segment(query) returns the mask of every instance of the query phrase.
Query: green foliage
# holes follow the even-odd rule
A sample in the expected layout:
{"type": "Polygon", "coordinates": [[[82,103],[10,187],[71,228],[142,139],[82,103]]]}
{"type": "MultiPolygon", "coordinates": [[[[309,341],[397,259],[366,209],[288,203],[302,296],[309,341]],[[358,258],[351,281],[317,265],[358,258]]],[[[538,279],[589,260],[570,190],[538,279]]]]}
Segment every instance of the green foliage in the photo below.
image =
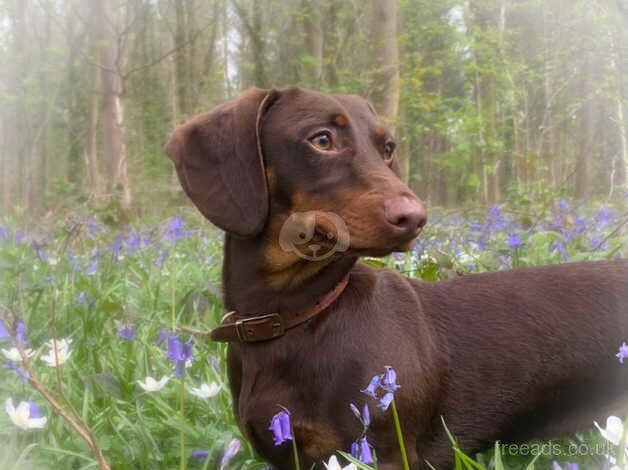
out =
{"type": "MultiPolygon", "coordinates": [[[[179,460],[178,386],[174,380],[158,393],[148,394],[141,391],[135,382],[149,375],[157,378],[173,372],[162,347],[155,344],[161,328],[171,329],[173,310],[176,324],[203,331],[218,323],[223,313],[217,287],[220,282],[222,243],[218,232],[207,225],[190,233],[188,224],[171,241],[172,220],[162,223],[152,222],[145,226],[110,229],[94,220],[74,218],[66,223],[41,224],[24,231],[8,219],[0,227],[0,292],[2,316],[10,312],[27,323],[30,345],[40,356],[53,324],[58,337],[73,337],[72,356],[61,368],[61,389],[95,434],[114,468],[173,468],[179,460]],[[118,329],[127,322],[135,325],[137,337],[133,342],[120,340],[118,329]],[[89,300],[79,304],[77,297],[82,291],[89,300]],[[159,262],[167,249],[165,263],[159,262]],[[173,305],[171,286],[175,286],[173,305]]],[[[463,219],[459,213],[435,212],[415,251],[406,255],[364,261],[378,268],[386,266],[429,281],[443,280],[470,271],[483,271],[564,261],[552,243],[563,241],[570,260],[611,258],[628,255],[628,239],[621,207],[593,206],[566,210],[551,204],[549,209],[534,204],[525,210],[535,214],[533,225],[523,228],[528,215],[518,210],[468,211],[463,219]],[[518,232],[524,245],[514,250],[508,247],[508,234],[518,232]],[[578,234],[576,218],[586,218],[587,230],[578,234]],[[476,243],[488,229],[482,248],[476,243]]],[[[230,396],[227,390],[224,345],[195,337],[196,359],[188,370],[187,389],[201,382],[217,381],[222,387],[217,397],[204,401],[187,394],[184,407],[185,423],[183,430],[187,453],[196,448],[210,449],[210,468],[214,468],[232,437],[241,440],[243,447],[232,468],[254,469],[263,467],[244,440],[233,419],[230,396]],[[213,369],[209,356],[218,358],[219,369],[213,369]]],[[[0,413],[1,468],[81,468],[94,466],[93,456],[87,447],[29,386],[20,382],[12,370],[0,369],[0,401],[34,399],[50,419],[44,431],[16,432],[5,413],[0,413]]],[[[590,432],[552,443],[552,452],[541,455],[501,446],[477,456],[467,456],[454,445],[459,468],[525,468],[535,456],[537,468],[548,468],[552,460],[577,460],[568,453],[571,447],[585,443],[591,448],[600,442],[597,432],[590,432]]],[[[32,361],[43,383],[54,391],[60,389],[55,372],[36,358],[32,361]]],[[[599,463],[599,455],[578,456],[583,469],[599,463]]],[[[190,468],[201,467],[189,460],[190,468]]]]}

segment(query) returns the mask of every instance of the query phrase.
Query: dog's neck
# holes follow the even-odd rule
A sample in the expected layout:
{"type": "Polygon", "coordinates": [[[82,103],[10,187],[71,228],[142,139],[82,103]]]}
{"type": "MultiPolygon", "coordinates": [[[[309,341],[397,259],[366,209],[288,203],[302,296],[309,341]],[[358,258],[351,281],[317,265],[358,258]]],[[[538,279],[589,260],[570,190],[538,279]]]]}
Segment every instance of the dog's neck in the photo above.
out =
{"type": "Polygon", "coordinates": [[[257,315],[269,313],[295,314],[309,307],[335,287],[349,272],[357,260],[357,257],[341,257],[315,269],[308,265],[312,261],[301,260],[303,264],[287,266],[283,284],[277,284],[277,273],[269,274],[266,259],[267,245],[262,237],[251,239],[239,239],[228,234],[225,237],[225,247],[223,267],[223,286],[225,299],[225,310],[230,311],[235,310],[241,315],[257,315]],[[296,278],[299,282],[291,282],[296,278]]]}

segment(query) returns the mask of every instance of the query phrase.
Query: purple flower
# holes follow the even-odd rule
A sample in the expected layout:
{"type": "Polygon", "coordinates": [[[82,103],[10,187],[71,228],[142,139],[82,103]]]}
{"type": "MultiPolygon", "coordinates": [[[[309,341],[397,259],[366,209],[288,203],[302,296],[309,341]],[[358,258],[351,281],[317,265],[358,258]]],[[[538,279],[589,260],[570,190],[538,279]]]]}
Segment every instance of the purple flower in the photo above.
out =
{"type": "Polygon", "coordinates": [[[385,390],[389,392],[395,392],[400,386],[396,382],[396,378],[397,376],[395,370],[389,366],[385,366],[386,370],[383,378],[381,387],[385,390]]]}
{"type": "Polygon", "coordinates": [[[20,320],[18,320],[15,327],[17,341],[22,345],[27,345],[28,341],[26,337],[26,326],[24,322],[20,320]]]}
{"type": "Polygon", "coordinates": [[[0,319],[0,339],[5,339],[10,338],[10,335],[8,330],[4,323],[0,319]]]}
{"type": "Polygon", "coordinates": [[[394,399],[394,392],[401,387],[396,383],[397,375],[395,370],[391,366],[386,366],[385,373],[378,376],[373,377],[367,389],[361,391],[378,400],[380,400],[378,406],[381,410],[386,411],[394,399]],[[383,396],[379,396],[378,392],[383,392],[383,396]]]}
{"type": "Polygon", "coordinates": [[[168,249],[165,249],[161,250],[155,261],[155,265],[157,268],[161,268],[167,259],[169,254],[169,250],[168,249]]]}
{"type": "Polygon", "coordinates": [[[359,441],[360,455],[360,460],[364,463],[369,464],[374,462],[371,449],[369,444],[367,441],[366,437],[362,437],[359,441]]]}
{"type": "Polygon", "coordinates": [[[362,437],[357,441],[352,443],[350,453],[352,457],[361,461],[361,462],[369,464],[374,462],[371,448],[366,438],[367,437],[362,437]]]}
{"type": "Polygon", "coordinates": [[[30,418],[33,419],[41,418],[42,416],[39,408],[33,401],[29,401],[29,408],[30,418]]]}
{"type": "Polygon", "coordinates": [[[371,380],[369,384],[366,389],[362,390],[362,392],[373,397],[373,398],[377,398],[376,390],[377,390],[380,385],[381,380],[381,376],[379,375],[375,375],[371,380]]]}
{"type": "Polygon", "coordinates": [[[597,235],[592,237],[590,242],[591,246],[591,249],[594,250],[600,249],[604,250],[608,249],[608,243],[605,237],[601,235],[597,235]]]}
{"type": "Polygon", "coordinates": [[[135,338],[135,328],[133,324],[127,323],[123,325],[122,325],[119,330],[119,338],[125,340],[134,340],[135,338]]]}
{"type": "Polygon", "coordinates": [[[367,403],[365,403],[363,409],[362,414],[362,418],[364,426],[367,427],[370,425],[370,411],[367,403]]]}
{"type": "Polygon", "coordinates": [[[354,415],[361,421],[362,421],[361,413],[360,412],[356,405],[352,403],[350,403],[350,408],[354,415]]]}
{"type": "Polygon", "coordinates": [[[274,444],[276,446],[280,445],[285,442],[294,438],[291,433],[290,418],[290,414],[287,410],[283,410],[272,417],[269,428],[273,432],[274,444]]]}
{"type": "Polygon", "coordinates": [[[227,446],[226,450],[221,460],[220,470],[224,470],[235,456],[241,450],[241,445],[240,441],[236,439],[232,439],[227,446]]]}
{"type": "Polygon", "coordinates": [[[77,295],[76,300],[79,305],[83,305],[87,300],[87,296],[85,292],[82,291],[77,295]]]}
{"type": "Polygon", "coordinates": [[[204,462],[208,457],[210,452],[208,449],[198,449],[191,452],[191,458],[200,462],[204,462]]]}
{"type": "Polygon", "coordinates": [[[378,407],[383,411],[386,411],[390,405],[394,398],[394,394],[392,392],[388,392],[384,394],[384,395],[379,401],[378,407]]]}
{"type": "Polygon", "coordinates": [[[159,335],[156,341],[156,345],[160,347],[165,343],[168,338],[169,334],[169,331],[165,328],[161,328],[159,334],[159,335]]]}
{"type": "Polygon", "coordinates": [[[130,255],[140,250],[141,242],[141,238],[139,234],[136,234],[132,233],[128,235],[127,240],[127,255],[130,255]]]}
{"type": "Polygon", "coordinates": [[[174,216],[171,220],[167,225],[165,229],[165,236],[169,243],[173,243],[183,238],[187,235],[184,226],[184,222],[182,218],[178,216],[174,216]]]}
{"type": "Polygon", "coordinates": [[[574,220],[574,230],[577,235],[581,235],[586,231],[587,227],[587,221],[586,217],[582,216],[576,216],[574,220]]]}
{"type": "Polygon", "coordinates": [[[182,345],[181,342],[176,334],[171,334],[168,339],[168,347],[167,356],[175,366],[175,377],[184,377],[186,362],[192,359],[193,355],[191,339],[182,345]]]}
{"type": "Polygon", "coordinates": [[[6,369],[13,370],[18,376],[22,382],[27,382],[30,378],[29,374],[23,369],[19,367],[15,364],[7,361],[4,366],[6,369]]]}
{"type": "Polygon", "coordinates": [[[619,360],[620,363],[623,364],[624,360],[628,358],[628,346],[624,341],[619,348],[618,354],[617,352],[616,356],[619,360]]]}
{"type": "Polygon", "coordinates": [[[510,234],[507,241],[507,245],[510,250],[513,250],[521,248],[525,245],[518,234],[510,234]]]}
{"type": "Polygon", "coordinates": [[[93,258],[91,262],[87,268],[86,273],[88,275],[92,276],[97,274],[99,266],[99,263],[97,258],[93,258]]]}
{"type": "Polygon", "coordinates": [[[568,201],[564,199],[560,199],[558,203],[558,206],[561,212],[567,213],[570,212],[570,205],[568,201]]]}
{"type": "Polygon", "coordinates": [[[120,260],[120,257],[123,244],[123,240],[121,236],[117,235],[114,239],[114,240],[111,246],[111,251],[114,258],[116,262],[120,260]]]}
{"type": "Polygon", "coordinates": [[[357,441],[352,443],[350,453],[353,458],[358,459],[359,459],[359,446],[357,441]]]}
{"type": "Polygon", "coordinates": [[[601,207],[599,211],[596,216],[596,227],[599,231],[611,225],[615,222],[617,218],[617,214],[611,209],[607,207],[601,207]]]}
{"type": "MultiPolygon", "coordinates": [[[[565,468],[564,466],[564,470],[579,470],[579,465],[576,463],[567,462],[565,468]]],[[[553,461],[552,466],[552,470],[563,470],[563,468],[557,461],[553,461]]]]}
{"type": "Polygon", "coordinates": [[[220,367],[219,362],[217,357],[213,355],[210,355],[210,361],[211,365],[215,372],[220,373],[220,367]]]}
{"type": "Polygon", "coordinates": [[[363,425],[366,429],[370,424],[370,411],[366,402],[361,413],[356,404],[350,403],[350,408],[353,413],[356,417],[363,425]]]}

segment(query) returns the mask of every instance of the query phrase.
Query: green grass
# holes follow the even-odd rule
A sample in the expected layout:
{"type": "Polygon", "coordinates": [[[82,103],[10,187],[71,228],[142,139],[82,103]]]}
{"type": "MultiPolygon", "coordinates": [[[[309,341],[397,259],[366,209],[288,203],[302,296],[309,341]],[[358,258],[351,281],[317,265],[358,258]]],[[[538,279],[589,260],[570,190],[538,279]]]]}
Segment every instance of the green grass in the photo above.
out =
{"type": "MultiPolygon", "coordinates": [[[[41,381],[62,403],[65,397],[93,433],[106,458],[115,469],[181,468],[181,432],[185,443],[184,465],[190,468],[217,468],[227,445],[233,438],[240,440],[242,447],[229,469],[261,469],[266,465],[256,458],[234,423],[226,380],[225,347],[194,336],[194,362],[187,371],[182,423],[179,380],[173,378],[160,393],[144,393],[135,382],[149,375],[157,378],[172,373],[173,367],[165,355],[165,347],[155,344],[162,328],[185,327],[205,331],[218,323],[223,313],[220,301],[221,234],[190,212],[185,212],[187,222],[182,234],[173,229],[169,220],[123,230],[110,230],[98,224],[60,221],[30,227],[23,238],[15,221],[6,220],[0,233],[0,316],[8,320],[21,319],[27,324],[29,345],[37,354],[31,362],[41,381]],[[54,329],[58,338],[73,337],[71,358],[57,372],[39,360],[54,329]],[[202,400],[187,393],[191,387],[214,381],[223,386],[217,397],[202,400]],[[137,338],[129,342],[119,338],[118,329],[126,323],[134,324],[137,338]],[[189,458],[193,449],[209,449],[209,460],[204,464],[189,458]],[[147,239],[135,250],[131,235],[138,233],[147,239]],[[168,241],[168,225],[181,237],[175,241],[168,241]],[[79,303],[76,298],[82,291],[93,304],[79,303]],[[120,256],[116,256],[116,237],[123,238],[120,256]],[[167,249],[168,257],[161,267],[155,263],[167,249]]],[[[551,248],[555,240],[564,240],[570,259],[601,259],[627,255],[627,239],[620,203],[615,209],[618,213],[613,222],[593,229],[598,207],[578,209],[591,222],[591,230],[573,237],[550,225],[554,212],[545,213],[545,223],[528,228],[518,214],[508,222],[509,227],[491,232],[482,248],[473,243],[473,222],[454,214],[437,218],[422,238],[423,251],[372,263],[402,270],[408,274],[433,280],[449,277],[457,271],[486,270],[563,261],[551,248]],[[508,232],[518,232],[525,243],[522,248],[508,249],[508,232]],[[603,247],[597,248],[595,236],[605,237],[603,247]]],[[[70,469],[97,468],[97,461],[88,446],[29,384],[22,383],[13,371],[0,368],[0,404],[10,397],[16,402],[33,399],[48,418],[46,429],[22,431],[13,426],[6,413],[0,409],[0,469],[70,469]]],[[[568,455],[572,444],[602,445],[598,433],[593,431],[552,443],[564,454],[539,455],[535,468],[548,468],[553,460],[579,462],[582,468],[600,468],[600,455],[568,455]]],[[[488,451],[472,459],[489,468],[525,469],[535,456],[488,451]]],[[[574,221],[565,220],[561,227],[566,230],[574,221]]],[[[0,340],[0,347],[9,348],[10,342],[0,340]]],[[[476,219],[481,222],[487,214],[479,214],[476,219]]]]}

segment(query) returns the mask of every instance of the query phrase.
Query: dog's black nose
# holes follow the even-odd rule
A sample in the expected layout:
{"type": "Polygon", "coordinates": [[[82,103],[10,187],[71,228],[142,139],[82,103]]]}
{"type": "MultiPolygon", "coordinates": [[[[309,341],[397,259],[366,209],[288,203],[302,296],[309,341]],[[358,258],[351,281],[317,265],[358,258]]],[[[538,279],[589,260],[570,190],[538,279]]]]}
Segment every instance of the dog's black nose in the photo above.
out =
{"type": "Polygon", "coordinates": [[[393,226],[401,235],[417,235],[420,229],[426,224],[427,220],[426,210],[422,203],[413,197],[401,196],[396,198],[386,201],[384,205],[384,211],[387,222],[393,226]]]}

